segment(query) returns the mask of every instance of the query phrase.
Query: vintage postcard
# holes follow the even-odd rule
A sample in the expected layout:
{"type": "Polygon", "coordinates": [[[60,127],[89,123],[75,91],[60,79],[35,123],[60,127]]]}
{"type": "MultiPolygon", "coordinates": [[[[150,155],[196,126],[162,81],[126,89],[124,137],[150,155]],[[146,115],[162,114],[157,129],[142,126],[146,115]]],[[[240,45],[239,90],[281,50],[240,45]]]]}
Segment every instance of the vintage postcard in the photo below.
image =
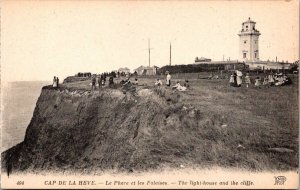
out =
{"type": "Polygon", "coordinates": [[[77,1],[29,1],[1,1],[1,188],[6,189],[188,189],[297,189],[299,185],[299,97],[299,1],[77,1]]]}

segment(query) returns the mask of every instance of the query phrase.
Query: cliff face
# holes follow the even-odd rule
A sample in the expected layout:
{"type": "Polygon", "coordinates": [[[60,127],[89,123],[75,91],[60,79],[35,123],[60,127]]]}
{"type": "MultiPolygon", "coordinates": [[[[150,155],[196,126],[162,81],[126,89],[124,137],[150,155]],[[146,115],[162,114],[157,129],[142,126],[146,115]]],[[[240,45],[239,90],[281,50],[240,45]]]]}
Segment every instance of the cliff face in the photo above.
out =
{"type": "MultiPolygon", "coordinates": [[[[5,168],[14,171],[45,169],[68,169],[77,170],[93,168],[94,169],[110,169],[114,168],[127,170],[153,168],[164,162],[164,157],[174,153],[182,154],[178,150],[169,149],[161,146],[172,146],[172,144],[166,144],[162,141],[169,141],[172,139],[167,135],[162,139],[162,133],[171,132],[171,124],[174,131],[174,118],[169,117],[166,121],[166,114],[171,114],[166,112],[167,102],[170,101],[176,101],[177,96],[170,95],[167,101],[151,90],[146,89],[140,90],[136,96],[129,93],[123,94],[120,90],[114,89],[107,89],[100,91],[91,92],[85,91],[79,91],[57,90],[49,88],[44,88],[37,102],[33,117],[27,129],[24,141],[11,149],[2,154],[2,163],[5,168]],[[160,152],[165,148],[167,152],[160,152]]],[[[165,161],[172,162],[168,157],[165,161]]]]}
{"type": "Polygon", "coordinates": [[[274,93],[260,89],[229,89],[225,84],[221,86],[216,82],[197,84],[202,81],[195,81],[191,90],[184,92],[179,92],[163,86],[158,88],[146,86],[137,86],[137,93],[126,88],[124,94],[120,87],[107,88],[90,92],[89,81],[85,83],[71,83],[58,89],[44,87],[36,105],[33,117],[27,129],[25,138],[23,142],[2,153],[2,171],[15,172],[35,172],[41,170],[93,172],[111,169],[125,171],[139,171],[167,167],[177,168],[186,167],[205,167],[216,166],[241,168],[253,170],[286,170],[298,168],[298,107],[287,103],[297,101],[297,88],[288,85],[286,89],[273,88],[274,93]],[[265,101],[267,96],[269,102],[267,107],[265,101]],[[292,96],[288,95],[285,91],[290,91],[292,96]],[[85,89],[77,90],[80,85],[85,89]],[[260,96],[254,100],[252,96],[260,96]]]}

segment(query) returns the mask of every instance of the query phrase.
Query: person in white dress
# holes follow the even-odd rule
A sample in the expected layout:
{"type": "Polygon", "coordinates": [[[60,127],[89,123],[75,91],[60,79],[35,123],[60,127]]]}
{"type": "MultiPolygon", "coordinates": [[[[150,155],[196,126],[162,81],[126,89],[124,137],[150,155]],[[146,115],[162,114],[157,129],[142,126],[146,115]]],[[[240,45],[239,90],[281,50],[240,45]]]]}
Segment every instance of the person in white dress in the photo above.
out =
{"type": "Polygon", "coordinates": [[[53,87],[57,87],[57,81],[56,76],[54,76],[53,81],[53,87]]]}
{"type": "Polygon", "coordinates": [[[167,70],[166,84],[167,86],[171,86],[171,76],[169,72],[167,70]]]}
{"type": "Polygon", "coordinates": [[[180,82],[178,80],[176,85],[171,88],[176,89],[179,91],[185,91],[188,89],[184,86],[181,86],[180,82]]]}
{"type": "Polygon", "coordinates": [[[236,69],[237,79],[237,86],[240,87],[242,83],[242,77],[243,75],[241,71],[237,70],[236,69]]]}

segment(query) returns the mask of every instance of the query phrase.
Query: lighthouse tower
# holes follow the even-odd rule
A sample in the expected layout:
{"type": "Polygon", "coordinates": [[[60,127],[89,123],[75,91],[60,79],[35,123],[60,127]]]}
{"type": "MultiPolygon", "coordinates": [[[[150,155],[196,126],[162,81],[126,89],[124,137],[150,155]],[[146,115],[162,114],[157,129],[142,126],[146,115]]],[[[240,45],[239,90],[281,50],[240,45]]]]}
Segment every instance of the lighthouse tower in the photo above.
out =
{"type": "Polygon", "coordinates": [[[259,61],[259,37],[260,33],[255,27],[256,22],[252,21],[249,16],[248,20],[242,23],[242,29],[238,34],[240,38],[239,47],[239,59],[240,61],[249,62],[254,62],[259,61]]]}

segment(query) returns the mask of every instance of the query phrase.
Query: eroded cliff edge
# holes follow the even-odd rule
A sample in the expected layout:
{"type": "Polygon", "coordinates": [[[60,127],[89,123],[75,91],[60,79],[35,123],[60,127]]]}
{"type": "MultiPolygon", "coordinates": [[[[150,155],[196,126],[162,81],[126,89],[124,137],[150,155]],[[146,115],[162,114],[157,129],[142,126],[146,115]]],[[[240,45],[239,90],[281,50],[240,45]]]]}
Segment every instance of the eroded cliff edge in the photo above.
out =
{"type": "MultiPolygon", "coordinates": [[[[63,88],[54,89],[48,86],[43,88],[23,142],[2,153],[2,171],[19,172],[30,172],[42,170],[55,170],[86,171],[91,172],[99,170],[115,169],[126,171],[141,171],[163,167],[174,167],[199,166],[203,167],[210,166],[235,167],[257,170],[272,169],[292,169],[297,167],[297,145],[287,142],[283,146],[292,151],[281,153],[269,151],[269,147],[276,146],[276,139],[282,139],[282,133],[276,129],[276,136],[264,122],[264,129],[259,124],[249,127],[242,125],[243,121],[237,121],[232,119],[231,113],[227,113],[226,104],[222,105],[217,113],[210,110],[211,106],[205,107],[206,102],[202,102],[203,109],[199,108],[196,102],[192,104],[185,104],[183,99],[190,99],[194,96],[193,92],[189,94],[178,93],[164,87],[147,89],[139,89],[136,94],[124,93],[119,89],[106,88],[98,91],[74,90],[63,88]],[[275,139],[272,145],[268,144],[271,137],[275,139]]],[[[293,136],[291,142],[295,140],[293,136]]]]}
{"type": "MultiPolygon", "coordinates": [[[[91,168],[108,169],[116,168],[120,169],[131,170],[134,168],[155,168],[158,164],[163,162],[164,156],[158,156],[155,154],[169,155],[171,152],[176,153],[177,149],[168,149],[167,147],[172,145],[162,142],[174,137],[166,136],[162,138],[162,132],[171,130],[166,123],[164,111],[166,107],[166,103],[149,89],[140,90],[136,96],[129,93],[124,94],[123,92],[117,89],[105,89],[93,92],[76,90],[72,91],[65,89],[54,89],[50,87],[44,87],[38,100],[34,112],[33,117],[27,129],[25,138],[23,142],[10,149],[2,154],[2,165],[17,171],[41,169],[87,169],[91,168]],[[160,152],[160,146],[166,146],[166,152],[160,152]]],[[[185,154],[179,151],[178,154],[185,154]]],[[[165,158],[168,163],[169,158],[165,158]]]]}

